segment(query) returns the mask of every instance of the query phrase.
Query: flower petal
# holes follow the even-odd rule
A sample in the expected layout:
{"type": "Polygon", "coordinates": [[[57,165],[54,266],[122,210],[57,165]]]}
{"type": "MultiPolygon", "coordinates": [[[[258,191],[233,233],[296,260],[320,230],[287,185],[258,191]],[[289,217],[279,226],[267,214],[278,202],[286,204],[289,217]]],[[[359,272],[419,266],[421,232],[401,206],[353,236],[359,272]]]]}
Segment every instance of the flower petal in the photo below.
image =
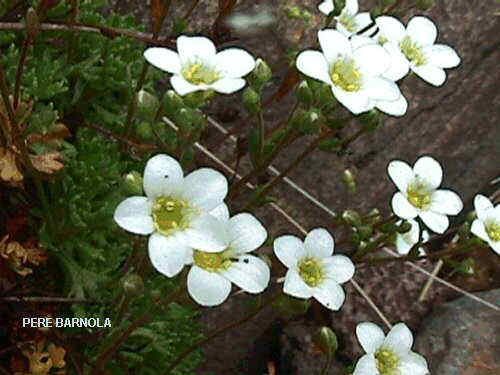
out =
{"type": "Polygon", "coordinates": [[[314,298],[318,300],[322,305],[331,310],[339,310],[345,300],[345,293],[341,286],[337,282],[332,279],[325,279],[321,284],[313,289],[313,294],[314,298]]]}
{"type": "Polygon", "coordinates": [[[332,279],[339,284],[345,283],[353,277],[355,271],[355,267],[352,261],[347,257],[343,255],[334,255],[323,260],[324,268],[327,278],[332,279]]]}
{"type": "Polygon", "coordinates": [[[390,68],[391,64],[391,57],[387,51],[381,46],[377,44],[365,44],[365,45],[353,51],[353,57],[357,65],[363,74],[363,76],[367,75],[372,76],[376,76],[382,74],[390,68]]]}
{"type": "Polygon", "coordinates": [[[373,323],[369,322],[364,322],[357,325],[356,330],[356,334],[359,342],[362,347],[367,354],[375,353],[378,349],[383,343],[385,338],[385,335],[382,329],[377,325],[373,323]]]}
{"type": "Polygon", "coordinates": [[[326,229],[322,228],[316,228],[308,233],[304,241],[304,245],[307,251],[309,256],[312,256],[316,258],[323,258],[331,256],[333,252],[334,248],[334,239],[326,229]]]}
{"type": "Polygon", "coordinates": [[[399,117],[404,115],[407,111],[408,105],[406,98],[401,94],[398,100],[392,101],[387,101],[379,100],[375,101],[375,107],[381,111],[385,113],[390,115],[399,117]]]}
{"type": "Polygon", "coordinates": [[[378,100],[391,101],[396,101],[401,97],[401,93],[399,88],[397,84],[390,80],[382,77],[364,77],[363,82],[363,86],[362,90],[363,94],[364,94],[372,99],[378,100]]]}
{"type": "Polygon", "coordinates": [[[376,23],[380,31],[381,36],[387,39],[391,42],[397,44],[404,38],[406,33],[404,25],[397,18],[390,16],[380,16],[375,19],[375,23],[376,23]]]}
{"type": "Polygon", "coordinates": [[[320,45],[327,62],[330,63],[334,62],[339,56],[350,55],[352,54],[351,46],[348,38],[338,31],[331,29],[326,29],[318,31],[318,37],[320,45]]]}
{"type": "Polygon", "coordinates": [[[371,24],[372,22],[371,16],[369,12],[361,12],[354,17],[354,22],[355,22],[357,26],[355,31],[359,31],[365,28],[371,24]]]}
{"type": "Polygon", "coordinates": [[[342,12],[347,12],[351,15],[358,13],[359,9],[359,7],[358,0],[346,0],[344,10],[343,8],[342,12]]]}
{"type": "Polygon", "coordinates": [[[450,190],[443,189],[437,190],[432,194],[432,200],[429,209],[434,212],[442,214],[451,215],[457,215],[463,208],[463,204],[461,199],[458,194],[450,190]]]}
{"type": "Polygon", "coordinates": [[[326,83],[331,84],[331,81],[328,72],[328,64],[324,56],[321,52],[317,51],[309,50],[300,53],[297,57],[296,63],[297,69],[307,76],[317,79],[326,83]]]}
{"type": "Polygon", "coordinates": [[[437,37],[437,29],[435,25],[429,18],[420,16],[414,16],[409,22],[407,26],[406,31],[407,35],[411,38],[413,42],[416,42],[423,47],[434,44],[437,37]]]}
{"type": "Polygon", "coordinates": [[[216,54],[215,63],[216,70],[221,72],[224,77],[233,78],[239,78],[244,76],[251,72],[255,67],[255,61],[252,55],[240,48],[228,48],[216,54]]]}
{"type": "Polygon", "coordinates": [[[407,326],[403,323],[395,324],[387,335],[384,341],[383,345],[391,349],[398,354],[405,354],[409,352],[413,344],[413,336],[411,332],[407,326]]]}
{"type": "Polygon", "coordinates": [[[489,237],[486,231],[486,229],[484,223],[479,219],[477,219],[473,221],[471,228],[471,232],[483,240],[488,242],[489,241],[489,237]]]}
{"type": "Polygon", "coordinates": [[[229,221],[229,226],[230,246],[240,254],[252,251],[260,247],[265,241],[267,237],[267,231],[260,222],[252,215],[248,213],[241,213],[232,217],[229,221]]]}
{"type": "Polygon", "coordinates": [[[187,81],[180,75],[175,75],[170,78],[170,82],[172,86],[178,95],[183,96],[188,94],[194,92],[202,90],[206,90],[207,89],[199,85],[194,85],[187,81]]]}
{"type": "Polygon", "coordinates": [[[356,365],[353,375],[380,375],[376,365],[376,360],[373,353],[372,355],[371,353],[363,356],[359,359],[356,365]]]}
{"type": "Polygon", "coordinates": [[[238,257],[238,261],[232,263],[231,267],[226,270],[221,272],[223,276],[245,291],[251,293],[260,293],[267,287],[270,279],[270,270],[266,263],[257,257],[250,255],[243,255],[238,257]]]}
{"type": "Polygon", "coordinates": [[[209,214],[206,214],[195,218],[190,222],[190,227],[181,232],[182,234],[182,241],[194,249],[200,250],[206,252],[219,252],[225,250],[229,243],[229,236],[227,232],[225,222],[217,219],[209,214]]]}
{"type": "Polygon", "coordinates": [[[166,48],[153,47],[145,50],[144,56],[149,63],[158,68],[167,72],[175,74],[179,74],[181,70],[181,64],[179,56],[176,52],[166,48]]]}
{"type": "Polygon", "coordinates": [[[492,242],[494,241],[490,240],[488,242],[491,248],[499,255],[500,255],[500,241],[492,242]]]}
{"type": "Polygon", "coordinates": [[[235,92],[241,89],[245,86],[246,82],[243,78],[223,78],[213,83],[209,87],[218,92],[224,94],[230,94],[235,92]]]}
{"type": "MultiPolygon", "coordinates": [[[[415,244],[419,241],[420,235],[420,227],[417,221],[411,219],[407,221],[410,223],[411,227],[410,231],[406,233],[402,234],[398,233],[396,235],[396,246],[398,253],[402,255],[406,255],[415,244]]],[[[400,221],[396,224],[400,225],[402,221],[400,221]]]]}
{"type": "Polygon", "coordinates": [[[418,214],[427,227],[433,231],[440,234],[444,233],[447,229],[449,225],[449,221],[447,216],[442,214],[437,213],[430,211],[423,211],[418,214]]]}
{"type": "Polygon", "coordinates": [[[400,362],[399,369],[402,374],[421,375],[428,375],[429,371],[427,362],[424,357],[414,352],[409,351],[411,352],[402,357],[400,362]]]}
{"type": "Polygon", "coordinates": [[[180,237],[175,235],[167,236],[158,233],[154,233],[149,237],[148,246],[149,257],[152,264],[157,271],[169,277],[172,277],[178,274],[184,266],[186,257],[186,253],[190,251],[191,249],[180,241],[180,237]]]}
{"type": "Polygon", "coordinates": [[[415,218],[419,214],[415,207],[411,205],[405,196],[400,192],[396,192],[393,197],[391,204],[394,212],[397,216],[403,219],[411,219],[415,218]]]}
{"type": "Polygon", "coordinates": [[[126,199],[119,204],[115,210],[114,215],[114,220],[119,226],[128,231],[137,234],[142,234],[146,235],[152,233],[154,230],[153,220],[151,214],[152,202],[145,197],[135,196],[126,199]]]}
{"type": "Polygon", "coordinates": [[[326,0],[319,4],[318,7],[319,11],[326,15],[329,15],[334,9],[334,5],[333,0],[326,0]]]}
{"type": "Polygon", "coordinates": [[[313,296],[313,290],[308,286],[294,269],[289,269],[285,276],[285,281],[283,289],[284,293],[298,298],[307,299],[313,296]]]}
{"type": "Polygon", "coordinates": [[[220,220],[224,221],[228,221],[230,216],[228,206],[224,203],[222,203],[208,213],[220,220]]]}
{"type": "Polygon", "coordinates": [[[446,78],[446,73],[442,68],[434,66],[429,64],[426,64],[421,66],[415,66],[411,67],[412,71],[425,81],[435,86],[441,86],[445,82],[446,78]]]}
{"type": "Polygon", "coordinates": [[[367,95],[357,92],[347,92],[338,87],[333,84],[332,89],[333,94],[341,104],[345,106],[351,112],[356,115],[367,111],[373,108],[372,103],[367,95]]]}
{"type": "Polygon", "coordinates": [[[143,183],[144,191],[148,197],[153,198],[163,195],[169,195],[177,193],[182,186],[183,173],[182,168],[176,160],[168,155],[160,154],[149,159],[144,170],[143,183]]]}
{"type": "Polygon", "coordinates": [[[486,196],[480,194],[475,196],[474,201],[474,207],[478,218],[483,221],[487,219],[488,216],[488,212],[494,208],[493,204],[492,203],[486,196]]]}
{"type": "Polygon", "coordinates": [[[190,173],[184,178],[182,196],[191,204],[201,209],[209,211],[215,208],[221,204],[226,196],[228,191],[228,185],[226,177],[222,173],[210,168],[200,168],[190,173]]]}
{"type": "Polygon", "coordinates": [[[297,260],[305,256],[306,252],[303,242],[298,238],[294,236],[290,235],[284,235],[275,239],[273,245],[275,254],[280,261],[288,268],[295,268],[297,265],[297,260]]]}
{"type": "Polygon", "coordinates": [[[390,177],[397,187],[401,192],[406,192],[408,188],[409,183],[414,179],[414,174],[412,168],[405,162],[398,160],[394,160],[389,163],[387,170],[390,177]]]}
{"type": "Polygon", "coordinates": [[[203,306],[215,306],[220,304],[226,300],[231,290],[231,282],[217,273],[207,271],[195,265],[194,264],[188,274],[187,283],[188,291],[191,297],[199,304],[203,306]]]}
{"type": "Polygon", "coordinates": [[[422,178],[429,184],[431,189],[437,189],[440,185],[442,181],[443,173],[442,167],[438,161],[431,157],[427,156],[423,156],[418,159],[415,163],[413,167],[413,171],[416,177],[422,178]]]}
{"type": "Polygon", "coordinates": [[[181,36],[177,38],[177,47],[181,62],[183,66],[187,62],[201,61],[207,62],[215,58],[216,52],[216,48],[212,41],[205,37],[195,37],[181,36]]]}
{"type": "Polygon", "coordinates": [[[366,45],[378,44],[371,38],[366,36],[360,35],[352,35],[350,39],[351,44],[353,51],[366,45]]]}
{"type": "Polygon", "coordinates": [[[388,42],[384,44],[384,49],[389,53],[391,60],[390,68],[383,73],[383,77],[387,78],[394,81],[398,81],[399,80],[408,74],[410,67],[409,61],[407,59],[401,51],[399,47],[394,43],[388,42]]]}
{"type": "Polygon", "coordinates": [[[424,47],[423,52],[427,59],[427,63],[441,68],[451,68],[455,67],[459,65],[461,60],[460,58],[454,49],[446,45],[440,44],[435,44],[435,45],[424,47]]]}

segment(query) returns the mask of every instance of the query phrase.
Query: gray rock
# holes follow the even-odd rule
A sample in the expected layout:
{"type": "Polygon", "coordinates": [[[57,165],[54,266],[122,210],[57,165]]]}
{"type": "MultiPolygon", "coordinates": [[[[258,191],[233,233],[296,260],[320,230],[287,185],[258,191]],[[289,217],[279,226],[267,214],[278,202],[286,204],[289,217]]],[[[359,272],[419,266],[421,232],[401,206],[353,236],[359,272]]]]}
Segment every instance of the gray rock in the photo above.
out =
{"type": "MultiPolygon", "coordinates": [[[[461,375],[500,375],[500,313],[465,296],[452,302],[444,304],[438,308],[427,318],[423,322],[413,349],[426,357],[432,374],[461,375]]],[[[500,288],[489,292],[476,293],[479,297],[498,305],[500,304],[500,288]]]]}

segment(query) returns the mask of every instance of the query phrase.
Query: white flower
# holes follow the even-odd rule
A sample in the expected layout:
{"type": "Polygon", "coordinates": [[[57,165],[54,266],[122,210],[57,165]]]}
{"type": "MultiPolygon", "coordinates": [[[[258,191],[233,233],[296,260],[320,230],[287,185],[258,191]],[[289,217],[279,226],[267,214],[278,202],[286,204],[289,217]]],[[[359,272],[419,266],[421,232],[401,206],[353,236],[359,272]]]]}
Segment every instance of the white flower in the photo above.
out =
{"type": "Polygon", "coordinates": [[[472,222],[471,232],[488,243],[495,252],[500,255],[500,203],[494,207],[491,201],[486,197],[482,195],[475,195],[474,204],[477,216],[477,219],[472,222]]]}
{"type": "Polygon", "coordinates": [[[340,284],[346,282],[352,278],[355,268],[351,260],[345,256],[341,255],[332,256],[334,248],[334,239],[324,228],[317,228],[308,233],[304,242],[292,235],[279,236],[274,242],[274,251],[279,260],[288,268],[285,278],[284,293],[298,298],[307,299],[313,297],[330,310],[339,310],[345,299],[345,294],[340,284]]]}
{"type": "MultiPolygon", "coordinates": [[[[345,6],[342,10],[339,16],[335,17],[336,22],[336,29],[343,34],[347,36],[350,36],[365,28],[372,23],[370,13],[366,12],[358,13],[359,9],[358,0],[347,0],[345,6]]],[[[318,5],[319,10],[326,15],[329,15],[335,8],[333,0],[327,0],[318,5]]]]}
{"type": "Polygon", "coordinates": [[[454,191],[443,189],[438,189],[442,180],[443,172],[439,163],[435,159],[425,156],[418,159],[412,169],[407,163],[397,160],[390,162],[388,166],[388,173],[390,177],[400,191],[395,194],[392,199],[392,209],[397,216],[403,219],[414,219],[418,215],[430,230],[439,233],[444,233],[449,225],[449,221],[446,215],[456,215],[463,209],[463,204],[459,196],[454,191]]]}
{"type": "Polygon", "coordinates": [[[176,92],[181,96],[192,92],[211,89],[220,93],[229,94],[239,90],[245,86],[245,80],[241,78],[253,70],[255,66],[255,60],[249,53],[244,50],[236,48],[229,48],[217,53],[216,48],[212,41],[205,37],[197,37],[179,36],[177,40],[178,53],[166,48],[149,48],[144,52],[144,56],[153,66],[173,74],[171,78],[171,83],[176,92]]]}
{"type": "Polygon", "coordinates": [[[298,69],[306,75],[324,82],[330,85],[334,96],[355,115],[373,109],[373,100],[397,101],[401,95],[399,88],[395,83],[381,76],[390,67],[390,57],[382,46],[372,43],[363,45],[357,48],[351,44],[348,38],[336,30],[326,29],[318,32],[318,37],[322,52],[310,50],[303,51],[298,55],[296,63],[298,69]]]}
{"type": "Polygon", "coordinates": [[[446,45],[440,44],[435,44],[437,36],[437,28],[431,20],[425,17],[419,16],[413,17],[409,22],[406,29],[402,23],[394,17],[388,16],[381,16],[374,19],[380,31],[374,38],[385,48],[392,58],[392,64],[390,69],[383,75],[396,81],[400,79],[406,75],[410,69],[424,80],[433,85],[438,86],[442,85],[446,79],[446,74],[443,68],[452,68],[458,66],[460,62],[460,58],[457,54],[454,49],[446,45]]]}
{"type": "MultiPolygon", "coordinates": [[[[399,233],[396,234],[396,247],[399,254],[403,255],[407,255],[411,249],[415,244],[419,242],[420,238],[420,227],[417,221],[410,219],[406,221],[411,224],[411,230],[403,234],[399,233]]],[[[430,238],[428,233],[425,229],[422,233],[422,243],[425,243],[430,238]]],[[[421,246],[419,249],[419,256],[426,255],[424,250],[421,246]]],[[[403,222],[402,219],[395,224],[399,225],[403,222]]]]}
{"type": "Polygon", "coordinates": [[[335,9],[333,0],[326,0],[324,1],[318,5],[318,8],[323,14],[328,15],[335,9]]]}
{"type": "Polygon", "coordinates": [[[186,255],[184,249],[187,245],[197,249],[202,247],[207,251],[219,252],[226,247],[226,243],[221,239],[224,229],[220,221],[214,217],[222,212],[227,212],[227,208],[223,202],[228,190],[227,179],[219,172],[209,168],[201,168],[192,172],[184,177],[182,169],[178,162],[168,155],[161,154],[153,157],[146,164],[143,180],[143,185],[146,196],[135,196],[127,198],[119,204],[114,213],[114,219],[118,225],[129,232],[146,235],[151,234],[148,245],[150,257],[154,265],[158,257],[168,258],[169,268],[163,272],[169,276],[173,276],[181,270],[184,264],[186,255]],[[171,247],[172,242],[180,244],[178,250],[171,247]]]}
{"type": "Polygon", "coordinates": [[[428,366],[424,357],[412,351],[413,339],[412,333],[404,323],[399,323],[394,326],[386,336],[380,327],[373,323],[368,322],[364,322],[357,325],[356,330],[356,334],[359,341],[366,354],[359,359],[356,365],[353,375],[424,375],[429,374],[428,366]]]}
{"type": "MultiPolygon", "coordinates": [[[[197,303],[204,306],[217,306],[226,300],[231,290],[231,282],[246,291],[253,294],[262,292],[268,285],[270,278],[270,271],[268,265],[261,259],[248,253],[260,247],[267,238],[267,231],[257,219],[248,213],[241,213],[229,218],[219,217],[225,224],[226,231],[223,239],[226,244],[224,251],[215,253],[186,248],[186,253],[190,253],[190,258],[186,263],[193,264],[188,274],[187,281],[188,292],[197,303]]],[[[155,267],[161,272],[165,265],[159,263],[155,267]]],[[[173,252],[177,245],[172,242],[171,246],[173,252]]]]}

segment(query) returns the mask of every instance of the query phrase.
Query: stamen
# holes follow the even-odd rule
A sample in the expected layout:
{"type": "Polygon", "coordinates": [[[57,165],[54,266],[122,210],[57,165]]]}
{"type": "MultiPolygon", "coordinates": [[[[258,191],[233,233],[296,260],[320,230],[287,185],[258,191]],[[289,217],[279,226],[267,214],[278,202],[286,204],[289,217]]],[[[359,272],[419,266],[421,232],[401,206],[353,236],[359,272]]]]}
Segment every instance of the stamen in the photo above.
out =
{"type": "Polygon", "coordinates": [[[181,73],[184,78],[189,82],[195,85],[206,84],[211,84],[220,79],[219,73],[215,71],[211,68],[199,62],[198,62],[188,64],[182,69],[181,73]]]}
{"type": "Polygon", "coordinates": [[[188,206],[187,202],[167,196],[159,196],[156,200],[152,208],[152,216],[155,227],[161,234],[168,235],[180,227],[187,227],[187,217],[190,210],[188,206]]]}
{"type": "Polygon", "coordinates": [[[380,348],[375,354],[377,368],[381,375],[400,375],[400,370],[398,369],[399,363],[399,357],[392,350],[385,348],[380,348]]]}
{"type": "Polygon", "coordinates": [[[499,242],[500,240],[500,223],[495,222],[491,222],[486,225],[486,231],[490,239],[495,242],[499,242]]]}
{"type": "Polygon", "coordinates": [[[412,183],[408,186],[407,193],[407,197],[409,202],[415,207],[422,209],[427,209],[431,202],[431,192],[429,188],[426,183],[418,179],[412,183]]]}
{"type": "Polygon", "coordinates": [[[228,269],[231,265],[232,262],[230,258],[234,252],[231,250],[227,250],[223,252],[217,253],[209,253],[197,250],[195,250],[193,256],[194,263],[201,268],[209,272],[215,272],[228,269]]]}
{"type": "Polygon", "coordinates": [[[361,74],[359,70],[356,66],[354,60],[350,58],[341,58],[332,65],[330,69],[330,76],[332,81],[335,85],[340,87],[344,90],[350,92],[355,92],[360,90],[361,86],[361,74]]]}
{"type": "Polygon", "coordinates": [[[355,19],[354,15],[352,15],[347,12],[343,12],[339,19],[339,21],[349,32],[353,33],[357,31],[358,25],[355,19]]]}
{"type": "Polygon", "coordinates": [[[299,261],[298,266],[299,270],[299,274],[306,284],[312,287],[318,286],[324,279],[324,271],[323,266],[320,261],[315,258],[311,257],[306,257],[299,261]]]}
{"type": "Polygon", "coordinates": [[[427,59],[423,53],[421,48],[415,41],[414,43],[408,35],[399,44],[401,50],[408,60],[412,62],[417,66],[424,65],[427,61],[427,59]]]}

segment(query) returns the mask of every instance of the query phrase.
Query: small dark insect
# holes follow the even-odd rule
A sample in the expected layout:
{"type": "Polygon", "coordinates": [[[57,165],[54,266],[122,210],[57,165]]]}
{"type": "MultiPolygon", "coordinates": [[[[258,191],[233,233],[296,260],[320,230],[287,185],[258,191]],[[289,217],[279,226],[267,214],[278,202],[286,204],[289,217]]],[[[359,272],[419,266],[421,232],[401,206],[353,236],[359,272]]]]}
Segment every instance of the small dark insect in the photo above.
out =
{"type": "Polygon", "coordinates": [[[249,263],[249,261],[246,257],[243,261],[245,262],[243,263],[249,263]]]}
{"type": "Polygon", "coordinates": [[[168,175],[164,175],[164,178],[168,178],[169,176],[168,175]]]}

